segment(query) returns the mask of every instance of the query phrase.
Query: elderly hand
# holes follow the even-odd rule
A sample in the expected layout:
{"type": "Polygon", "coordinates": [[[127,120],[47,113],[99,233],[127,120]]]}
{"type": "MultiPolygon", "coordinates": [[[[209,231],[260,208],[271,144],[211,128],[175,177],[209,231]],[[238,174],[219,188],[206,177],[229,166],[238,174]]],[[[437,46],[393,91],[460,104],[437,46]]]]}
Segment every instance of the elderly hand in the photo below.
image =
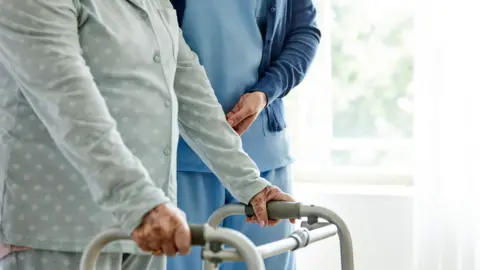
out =
{"type": "Polygon", "coordinates": [[[264,92],[256,91],[258,92],[247,93],[241,96],[240,100],[230,112],[226,116],[229,123],[239,135],[243,134],[251,125],[258,116],[267,103],[267,98],[264,92]]]}
{"type": "MultiPolygon", "coordinates": [[[[251,217],[247,217],[247,222],[252,223],[260,224],[260,226],[265,227],[266,225],[273,226],[277,224],[281,220],[271,220],[268,218],[267,207],[267,203],[270,201],[283,201],[294,202],[295,200],[289,195],[281,191],[278,187],[274,186],[268,186],[251,199],[250,203],[254,210],[255,216],[251,217]]],[[[295,223],[295,219],[291,219],[290,221],[293,225],[295,223]]]]}
{"type": "Polygon", "coordinates": [[[172,205],[166,204],[158,205],[158,206],[145,215],[142,223],[132,234],[133,239],[139,247],[141,249],[146,252],[151,252],[157,256],[165,255],[170,256],[174,256],[178,253],[185,255],[189,253],[191,244],[191,236],[184,212],[172,205]]]}

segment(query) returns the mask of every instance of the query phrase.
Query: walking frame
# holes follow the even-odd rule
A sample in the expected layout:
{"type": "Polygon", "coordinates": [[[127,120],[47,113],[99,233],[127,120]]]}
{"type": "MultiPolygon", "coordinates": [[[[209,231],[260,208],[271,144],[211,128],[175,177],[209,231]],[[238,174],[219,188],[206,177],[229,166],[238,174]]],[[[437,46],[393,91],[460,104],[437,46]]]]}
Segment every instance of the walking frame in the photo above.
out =
{"type": "MultiPolygon", "coordinates": [[[[219,264],[226,261],[245,261],[248,270],[265,270],[264,259],[306,247],[315,242],[337,235],[339,239],[341,258],[341,270],[354,270],[353,249],[351,235],[345,223],[336,213],[323,207],[298,203],[282,202],[276,201],[267,203],[267,210],[270,219],[299,219],[306,218],[307,220],[302,222],[300,228],[296,230],[287,238],[260,246],[256,246],[246,236],[234,230],[219,227],[220,223],[226,218],[233,215],[243,215],[252,216],[254,212],[251,206],[246,206],[242,204],[231,204],[223,206],[215,211],[204,225],[190,225],[193,246],[202,246],[203,270],[218,270],[219,264]],[[227,244],[230,248],[224,248],[227,244]]],[[[130,235],[118,229],[112,229],[99,234],[88,244],[82,256],[79,270],[95,270],[95,264],[103,248],[113,241],[126,240],[131,240],[130,235]]]]}

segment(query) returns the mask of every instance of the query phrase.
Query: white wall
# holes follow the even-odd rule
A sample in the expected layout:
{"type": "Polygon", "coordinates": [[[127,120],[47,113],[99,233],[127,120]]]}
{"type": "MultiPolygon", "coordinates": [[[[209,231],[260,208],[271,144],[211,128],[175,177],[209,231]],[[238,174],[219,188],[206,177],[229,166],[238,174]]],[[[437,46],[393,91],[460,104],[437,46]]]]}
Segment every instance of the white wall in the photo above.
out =
{"type": "MultiPolygon", "coordinates": [[[[349,188],[343,187],[338,188],[309,183],[294,183],[294,196],[305,203],[320,205],[331,209],[341,216],[349,227],[354,242],[356,270],[412,270],[412,210],[413,202],[409,189],[402,187],[393,188],[377,187],[353,187],[349,188]]],[[[298,270],[340,270],[340,261],[338,239],[331,237],[297,252],[298,260],[298,270]]]]}

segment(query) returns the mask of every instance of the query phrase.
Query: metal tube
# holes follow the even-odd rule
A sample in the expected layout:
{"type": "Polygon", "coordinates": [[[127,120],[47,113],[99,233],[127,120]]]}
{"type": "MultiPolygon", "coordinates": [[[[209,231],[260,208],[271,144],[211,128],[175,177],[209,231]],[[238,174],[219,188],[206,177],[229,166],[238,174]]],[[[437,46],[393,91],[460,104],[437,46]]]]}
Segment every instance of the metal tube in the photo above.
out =
{"type": "MultiPolygon", "coordinates": [[[[257,247],[256,250],[260,253],[263,258],[266,258],[274,256],[290,250],[296,247],[297,243],[295,239],[291,238],[286,238],[281,240],[261,246],[257,247]]],[[[216,253],[210,250],[204,250],[202,255],[204,259],[220,259],[224,261],[242,261],[242,256],[234,249],[222,249],[222,251],[216,253]]]]}
{"type": "Polygon", "coordinates": [[[318,229],[313,230],[309,232],[309,244],[325,239],[332,236],[336,235],[339,229],[335,226],[337,225],[330,224],[318,229]]]}
{"type": "MultiPolygon", "coordinates": [[[[275,256],[294,249],[297,247],[297,241],[291,237],[281,240],[270,243],[257,247],[257,251],[259,252],[264,259],[275,256]]],[[[203,250],[203,259],[219,259],[225,261],[241,261],[242,258],[235,249],[224,249],[221,251],[216,253],[209,250],[203,250]]],[[[335,235],[337,232],[337,227],[334,225],[327,225],[327,226],[309,232],[309,244],[322,240],[335,235]]]]}
{"type": "MultiPolygon", "coordinates": [[[[297,241],[292,238],[288,238],[261,246],[257,249],[253,243],[241,233],[228,229],[217,228],[221,222],[228,216],[245,214],[245,206],[240,204],[230,204],[219,209],[209,218],[208,223],[211,227],[206,226],[205,233],[205,242],[218,242],[226,244],[236,248],[235,250],[225,250],[215,253],[209,250],[203,250],[204,262],[204,270],[213,270],[217,267],[208,261],[208,259],[217,259],[233,261],[244,259],[249,270],[265,270],[263,259],[274,256],[293,249],[297,247],[297,241]]],[[[309,232],[309,243],[324,239],[334,235],[338,232],[340,240],[342,270],[354,270],[353,255],[353,247],[350,233],[346,225],[342,219],[332,211],[322,207],[301,205],[299,216],[303,217],[314,216],[324,219],[333,224],[309,232]]],[[[130,236],[118,229],[111,229],[100,234],[91,241],[86,248],[82,256],[80,264],[80,270],[94,270],[96,262],[102,249],[112,241],[123,240],[131,240],[130,236]]]]}
{"type": "MultiPolygon", "coordinates": [[[[205,239],[207,242],[216,241],[229,245],[235,248],[246,262],[249,270],[265,270],[264,262],[260,254],[257,252],[256,247],[247,237],[240,233],[230,229],[219,228],[215,229],[209,227],[205,227],[204,234],[205,239]]],[[[118,229],[110,229],[96,236],[87,246],[84,253],[82,255],[80,263],[80,270],[96,270],[96,263],[103,248],[113,241],[124,240],[131,240],[131,236],[118,229]]]]}
{"type": "Polygon", "coordinates": [[[300,207],[300,216],[316,216],[320,218],[324,219],[333,224],[337,226],[340,243],[341,255],[341,260],[342,270],[354,270],[353,246],[351,236],[348,228],[345,223],[337,214],[330,210],[322,207],[316,206],[304,206],[306,205],[300,207]]]}
{"type": "Polygon", "coordinates": [[[209,218],[207,222],[208,225],[214,228],[217,228],[221,224],[224,219],[230,216],[237,215],[245,215],[245,205],[241,204],[228,204],[216,210],[209,218]]]}
{"type": "MultiPolygon", "coordinates": [[[[345,223],[337,214],[330,210],[319,206],[314,206],[300,205],[299,217],[315,216],[324,219],[333,224],[337,227],[340,243],[342,267],[342,270],[354,270],[353,247],[351,236],[348,228],[345,223]]],[[[222,220],[229,216],[236,215],[241,215],[245,214],[245,205],[234,204],[232,205],[227,205],[214,212],[208,221],[209,225],[215,228],[221,224],[222,220]]],[[[214,265],[207,260],[204,261],[204,270],[212,270],[216,269],[214,265]]],[[[233,255],[225,255],[229,257],[233,255]]],[[[278,242],[274,243],[278,245],[278,242]]],[[[315,230],[311,232],[318,231],[315,230]]],[[[217,255],[221,253],[220,251],[217,255]]]]}
{"type": "Polygon", "coordinates": [[[247,237],[240,233],[236,231],[230,229],[218,228],[214,229],[206,226],[205,233],[205,240],[208,242],[217,241],[231,246],[237,250],[242,259],[246,262],[248,270],[265,270],[265,267],[263,259],[259,252],[257,252],[256,247],[247,237]]]}
{"type": "Polygon", "coordinates": [[[271,243],[266,244],[261,246],[257,248],[258,251],[264,259],[279,255],[283,253],[287,252],[293,249],[297,246],[297,243],[295,239],[289,237],[282,240],[271,243]]]}
{"type": "MultiPolygon", "coordinates": [[[[245,204],[227,204],[216,210],[208,219],[207,224],[213,228],[218,228],[224,219],[230,216],[237,215],[245,215],[245,204]]],[[[216,270],[219,268],[215,264],[204,258],[203,265],[203,270],[216,270]]],[[[204,252],[209,251],[208,244],[204,250],[204,252]]]]}
{"type": "Polygon", "coordinates": [[[128,234],[118,229],[110,229],[96,236],[87,246],[84,253],[82,255],[80,263],[80,270],[95,270],[96,266],[95,265],[100,254],[103,248],[111,242],[121,240],[129,240],[132,238],[128,234]]]}

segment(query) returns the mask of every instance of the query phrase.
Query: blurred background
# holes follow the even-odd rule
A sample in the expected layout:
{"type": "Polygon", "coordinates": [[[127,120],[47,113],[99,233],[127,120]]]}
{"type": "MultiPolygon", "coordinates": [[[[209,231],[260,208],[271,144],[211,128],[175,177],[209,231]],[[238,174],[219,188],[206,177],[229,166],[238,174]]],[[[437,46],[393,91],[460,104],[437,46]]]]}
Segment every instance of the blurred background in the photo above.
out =
{"type": "MultiPolygon", "coordinates": [[[[316,0],[318,20],[322,33],[321,47],[305,81],[287,96],[288,129],[297,161],[294,165],[295,195],[305,201],[326,206],[338,212],[346,221],[352,232],[357,270],[467,270],[480,269],[480,199],[480,157],[480,126],[479,122],[480,72],[478,65],[480,58],[479,15],[475,14],[480,8],[479,1],[377,0],[316,0]]],[[[333,238],[299,252],[299,270],[316,269],[340,269],[339,253],[337,239],[333,238]]]]}

